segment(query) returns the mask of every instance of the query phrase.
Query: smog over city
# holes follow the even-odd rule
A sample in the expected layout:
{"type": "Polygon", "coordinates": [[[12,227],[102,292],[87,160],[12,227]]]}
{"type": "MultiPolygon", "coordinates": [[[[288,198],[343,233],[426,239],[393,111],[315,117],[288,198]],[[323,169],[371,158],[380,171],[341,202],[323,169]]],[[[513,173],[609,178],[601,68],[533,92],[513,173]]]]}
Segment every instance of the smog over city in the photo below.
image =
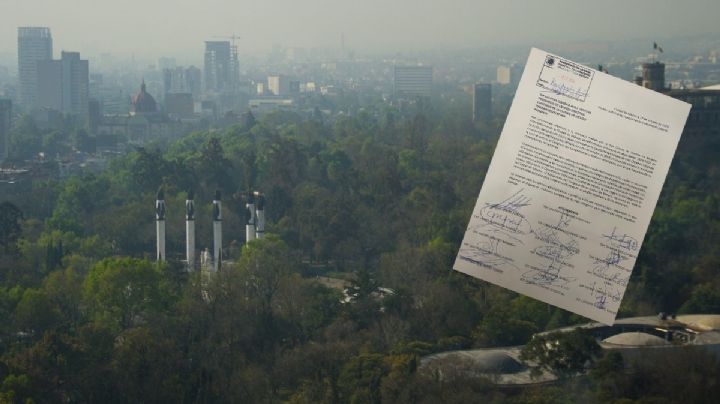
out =
{"type": "Polygon", "coordinates": [[[631,1],[613,0],[596,3],[570,0],[530,1],[490,1],[454,0],[441,4],[427,0],[366,1],[334,0],[295,0],[250,1],[210,0],[201,2],[189,0],[116,1],[68,0],[1,0],[0,5],[4,11],[0,17],[0,52],[13,52],[16,45],[15,28],[19,26],[50,26],[61,49],[77,49],[88,54],[115,53],[125,56],[133,54],[145,57],[168,55],[189,60],[197,59],[204,41],[213,36],[239,35],[238,48],[242,51],[263,52],[278,44],[288,47],[333,48],[340,46],[341,34],[345,35],[346,46],[363,53],[417,51],[522,45],[527,46],[553,42],[650,40],[720,33],[716,20],[720,12],[720,4],[714,0],[671,1],[635,0],[631,1]]]}
{"type": "Polygon", "coordinates": [[[0,0],[0,403],[80,402],[316,403],[623,402],[716,403],[720,389],[720,10],[718,0],[505,0],[364,0],[204,0],[0,0]]]}

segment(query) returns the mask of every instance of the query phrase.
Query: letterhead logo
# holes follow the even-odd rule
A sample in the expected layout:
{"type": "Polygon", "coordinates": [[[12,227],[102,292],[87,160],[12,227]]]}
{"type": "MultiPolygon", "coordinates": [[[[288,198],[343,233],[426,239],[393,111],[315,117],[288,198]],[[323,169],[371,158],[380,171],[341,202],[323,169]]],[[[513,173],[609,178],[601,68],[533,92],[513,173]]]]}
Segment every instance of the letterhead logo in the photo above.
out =
{"type": "Polygon", "coordinates": [[[550,67],[552,67],[555,63],[555,58],[551,55],[547,55],[545,61],[545,66],[550,67]]]}

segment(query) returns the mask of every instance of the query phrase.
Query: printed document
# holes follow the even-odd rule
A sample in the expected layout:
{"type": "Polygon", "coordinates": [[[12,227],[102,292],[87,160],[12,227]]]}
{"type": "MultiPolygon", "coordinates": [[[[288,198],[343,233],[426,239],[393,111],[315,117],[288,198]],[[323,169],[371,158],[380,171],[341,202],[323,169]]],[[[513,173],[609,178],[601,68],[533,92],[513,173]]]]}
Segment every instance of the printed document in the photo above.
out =
{"type": "Polygon", "coordinates": [[[612,324],[616,316],[690,109],[689,104],[538,49],[532,49],[454,265],[456,270],[606,324],[612,324]]]}

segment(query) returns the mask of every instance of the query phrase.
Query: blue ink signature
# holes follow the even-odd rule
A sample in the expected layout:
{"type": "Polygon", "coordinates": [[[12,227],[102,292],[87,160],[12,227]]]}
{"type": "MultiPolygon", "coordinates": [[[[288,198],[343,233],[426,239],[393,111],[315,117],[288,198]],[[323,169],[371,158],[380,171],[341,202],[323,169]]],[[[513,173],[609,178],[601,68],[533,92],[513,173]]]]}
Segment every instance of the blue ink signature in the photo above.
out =
{"type": "Polygon", "coordinates": [[[556,261],[564,259],[576,254],[577,250],[574,245],[574,240],[567,245],[543,245],[536,248],[532,250],[536,255],[556,261]]]}
{"type": "Polygon", "coordinates": [[[521,212],[521,209],[530,205],[531,199],[522,194],[523,188],[500,203],[489,203],[480,210],[480,217],[483,222],[477,229],[480,229],[507,237],[520,244],[524,242],[515,236],[528,234],[532,232],[532,228],[526,218],[521,212]]]}
{"type": "Polygon", "coordinates": [[[609,252],[607,257],[600,259],[595,259],[595,269],[606,269],[616,265],[623,261],[623,258],[619,251],[615,249],[611,249],[609,252]]]}
{"type": "Polygon", "coordinates": [[[594,306],[595,307],[599,309],[605,309],[606,299],[607,301],[607,296],[605,295],[598,295],[596,298],[596,300],[594,306]]]}
{"type": "Polygon", "coordinates": [[[489,210],[481,212],[481,216],[489,226],[494,227],[500,230],[508,231],[512,233],[524,233],[522,227],[524,223],[525,219],[522,215],[504,213],[502,210],[501,212],[489,210]]]}
{"type": "Polygon", "coordinates": [[[636,251],[639,245],[636,239],[626,234],[621,235],[618,233],[616,233],[618,228],[614,227],[612,233],[609,235],[603,234],[602,236],[608,240],[614,247],[622,248],[631,251],[636,251]]]}
{"type": "Polygon", "coordinates": [[[593,274],[606,281],[621,286],[626,286],[629,281],[629,275],[622,272],[615,272],[617,268],[621,269],[620,264],[628,259],[631,251],[637,251],[639,245],[636,239],[630,236],[625,233],[621,233],[615,226],[610,234],[602,234],[602,237],[607,240],[607,256],[603,258],[594,258],[593,274]]]}
{"type": "Polygon", "coordinates": [[[521,213],[522,209],[530,205],[531,199],[523,194],[524,189],[521,189],[499,203],[487,203],[480,211],[479,217],[481,223],[473,227],[472,231],[485,239],[476,245],[466,245],[459,258],[495,270],[505,267],[511,267],[519,270],[513,259],[505,256],[501,252],[501,245],[505,243],[512,245],[524,243],[520,236],[531,233],[532,229],[525,216],[521,213]]]}
{"type": "Polygon", "coordinates": [[[497,239],[489,239],[486,241],[481,243],[477,246],[467,246],[467,250],[461,254],[461,258],[476,264],[484,264],[498,268],[505,266],[509,266],[518,269],[511,258],[503,256],[500,252],[501,241],[497,239]]]}
{"type": "Polygon", "coordinates": [[[526,283],[540,285],[549,285],[560,286],[574,280],[574,278],[568,278],[562,279],[560,276],[561,269],[567,266],[563,260],[579,253],[578,242],[574,237],[568,236],[562,231],[570,226],[573,217],[562,212],[557,224],[549,226],[547,228],[534,231],[536,238],[545,243],[537,247],[532,250],[535,254],[548,260],[545,266],[533,269],[523,274],[521,279],[526,283]],[[565,242],[561,239],[560,234],[564,234],[565,242]]]}
{"type": "Polygon", "coordinates": [[[536,248],[534,251],[539,255],[554,259],[563,259],[575,255],[579,253],[578,242],[574,237],[568,236],[562,232],[568,228],[572,220],[572,216],[562,213],[557,224],[549,226],[547,228],[536,230],[534,233],[537,239],[546,244],[536,248]],[[567,242],[561,239],[560,234],[566,235],[567,242]]]}
{"type": "Polygon", "coordinates": [[[602,272],[593,271],[594,275],[604,280],[615,284],[621,286],[626,286],[629,281],[629,276],[624,276],[620,273],[615,273],[612,275],[608,275],[602,272]]]}
{"type": "Polygon", "coordinates": [[[536,267],[530,266],[532,269],[522,274],[521,280],[527,284],[553,286],[563,286],[571,282],[575,281],[575,277],[560,277],[560,271],[567,265],[558,261],[550,261],[546,266],[540,267],[536,267]]]}
{"type": "Polygon", "coordinates": [[[612,267],[616,266],[626,259],[617,249],[611,249],[609,252],[607,257],[601,259],[597,258],[594,258],[595,262],[593,267],[592,274],[602,279],[621,286],[626,286],[629,280],[629,275],[626,276],[624,273],[616,272],[611,275],[608,273],[612,267]]]}
{"type": "Polygon", "coordinates": [[[570,237],[565,243],[561,240],[556,231],[548,230],[539,230],[535,232],[536,238],[546,244],[535,248],[533,251],[539,255],[549,258],[556,259],[563,259],[575,255],[579,252],[578,243],[576,239],[570,237]]]}
{"type": "Polygon", "coordinates": [[[560,269],[565,266],[563,264],[552,260],[546,267],[533,267],[533,269],[522,274],[521,279],[525,283],[537,285],[553,285],[557,286],[556,282],[559,280],[560,269]]]}
{"type": "Polygon", "coordinates": [[[585,90],[578,88],[571,87],[564,83],[558,83],[553,79],[549,84],[551,88],[550,87],[550,91],[556,94],[561,95],[566,95],[573,98],[579,98],[583,99],[587,96],[588,90],[585,90]]]}
{"type": "Polygon", "coordinates": [[[521,194],[525,189],[521,189],[505,200],[499,203],[493,204],[486,204],[489,208],[499,209],[507,212],[511,212],[518,213],[519,209],[530,205],[531,198],[527,197],[521,194]]]}
{"type": "Polygon", "coordinates": [[[613,288],[606,284],[598,288],[595,287],[594,283],[591,292],[591,296],[594,296],[596,299],[596,303],[599,301],[603,301],[603,306],[609,297],[614,303],[621,302],[623,292],[617,289],[613,288]]]}

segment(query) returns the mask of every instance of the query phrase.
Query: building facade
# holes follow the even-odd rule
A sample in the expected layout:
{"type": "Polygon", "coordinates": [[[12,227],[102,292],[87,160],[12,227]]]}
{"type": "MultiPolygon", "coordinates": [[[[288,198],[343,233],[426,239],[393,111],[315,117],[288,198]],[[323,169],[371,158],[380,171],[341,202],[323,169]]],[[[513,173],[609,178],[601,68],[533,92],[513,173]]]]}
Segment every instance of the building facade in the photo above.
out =
{"type": "Polygon", "coordinates": [[[661,91],[665,90],[665,67],[664,63],[658,62],[646,63],[642,64],[642,78],[641,85],[646,88],[656,91],[661,91]]]}
{"type": "Polygon", "coordinates": [[[512,76],[511,69],[509,66],[498,66],[496,73],[496,81],[500,84],[510,84],[512,80],[512,76]]]}
{"type": "Polygon", "coordinates": [[[206,48],[204,56],[204,84],[205,91],[209,93],[234,92],[236,88],[239,78],[239,68],[236,48],[228,41],[206,41],[206,48]]]}
{"type": "Polygon", "coordinates": [[[194,114],[194,101],[191,93],[170,93],[166,94],[165,103],[165,109],[168,115],[180,118],[192,118],[194,114]]]}
{"type": "Polygon", "coordinates": [[[394,92],[396,97],[429,97],[432,91],[433,77],[433,68],[430,66],[395,66],[394,71],[394,92]]]}
{"type": "Polygon", "coordinates": [[[287,76],[280,75],[272,75],[268,77],[267,81],[268,85],[268,91],[277,96],[285,96],[290,94],[290,82],[287,76]]]}
{"type": "Polygon", "coordinates": [[[683,133],[683,138],[702,136],[711,137],[716,137],[720,136],[720,88],[712,88],[691,89],[667,89],[662,93],[685,102],[692,104],[692,106],[683,133]]]}
{"type": "MultiPolygon", "coordinates": [[[[158,109],[158,106],[153,96],[148,92],[144,80],[137,94],[132,97],[131,109],[129,114],[114,114],[102,115],[96,125],[97,143],[113,147],[120,143],[137,145],[162,139],[173,139],[186,132],[188,128],[181,123],[178,116],[172,117],[158,109]]],[[[179,109],[188,105],[181,100],[179,109]]],[[[191,98],[190,94],[184,95],[191,98]]]]}
{"type": "Polygon", "coordinates": [[[694,143],[693,137],[715,137],[720,136],[720,85],[693,89],[672,89],[667,87],[665,81],[665,64],[660,62],[641,64],[642,75],[635,78],[635,83],[642,86],[688,103],[692,105],[688,118],[685,125],[679,146],[679,150],[694,143]]]}
{"type": "Polygon", "coordinates": [[[88,113],[89,85],[89,64],[87,60],[81,60],[79,52],[67,52],[63,51],[60,60],[45,60],[37,62],[37,97],[36,107],[52,109],[65,113],[77,115],[81,117],[86,117],[88,113]]]}
{"type": "Polygon", "coordinates": [[[201,91],[201,70],[193,66],[187,67],[189,68],[181,67],[169,68],[163,69],[163,88],[165,94],[180,93],[192,93],[195,98],[199,98],[201,91]]]}
{"type": "Polygon", "coordinates": [[[0,163],[4,162],[7,158],[9,153],[9,146],[12,112],[12,104],[10,100],[6,100],[0,99],[0,163]]]}
{"type": "Polygon", "coordinates": [[[482,83],[476,83],[473,87],[473,121],[476,122],[490,119],[492,115],[492,88],[490,84],[482,83]]]}
{"type": "Polygon", "coordinates": [[[194,66],[191,66],[185,69],[185,73],[186,91],[191,93],[196,100],[200,98],[202,90],[202,74],[201,69],[194,66]]]}
{"type": "Polygon", "coordinates": [[[38,88],[38,62],[42,61],[51,60],[53,56],[51,29],[44,27],[18,27],[18,67],[19,89],[19,100],[22,105],[27,108],[33,108],[37,106],[38,88]]]}

